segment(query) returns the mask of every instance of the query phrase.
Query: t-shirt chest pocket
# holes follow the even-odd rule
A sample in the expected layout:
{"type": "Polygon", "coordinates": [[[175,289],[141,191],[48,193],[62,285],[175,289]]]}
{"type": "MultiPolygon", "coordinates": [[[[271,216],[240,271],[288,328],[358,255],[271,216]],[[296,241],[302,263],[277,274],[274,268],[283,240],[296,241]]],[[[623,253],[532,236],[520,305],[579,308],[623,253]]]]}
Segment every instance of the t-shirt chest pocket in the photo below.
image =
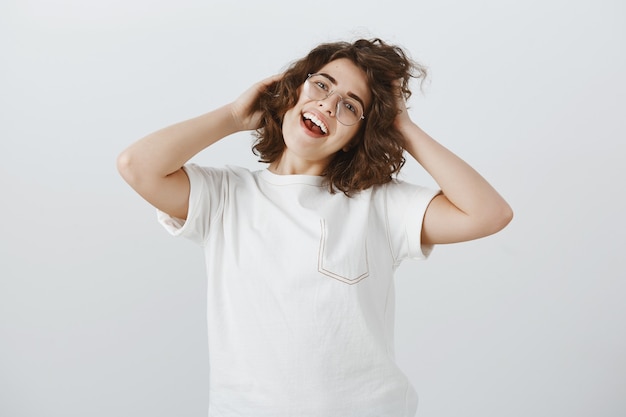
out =
{"type": "Polygon", "coordinates": [[[351,227],[344,222],[340,225],[330,224],[326,219],[320,219],[320,223],[321,233],[318,256],[318,271],[322,274],[348,284],[354,284],[368,277],[369,273],[366,233],[366,227],[357,228],[351,227]]]}

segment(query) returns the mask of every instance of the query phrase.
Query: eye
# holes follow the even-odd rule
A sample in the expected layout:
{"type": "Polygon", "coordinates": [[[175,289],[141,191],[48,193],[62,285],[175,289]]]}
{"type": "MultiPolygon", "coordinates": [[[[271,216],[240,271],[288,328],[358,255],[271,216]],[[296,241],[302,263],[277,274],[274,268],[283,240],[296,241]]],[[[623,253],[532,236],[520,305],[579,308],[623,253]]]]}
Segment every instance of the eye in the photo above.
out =
{"type": "Polygon", "coordinates": [[[328,86],[324,81],[320,80],[314,80],[313,82],[316,87],[323,91],[328,92],[329,90],[328,86]]]}
{"type": "Polygon", "coordinates": [[[356,104],[350,101],[344,100],[343,101],[343,105],[346,109],[355,114],[359,113],[358,112],[358,108],[356,104]]]}

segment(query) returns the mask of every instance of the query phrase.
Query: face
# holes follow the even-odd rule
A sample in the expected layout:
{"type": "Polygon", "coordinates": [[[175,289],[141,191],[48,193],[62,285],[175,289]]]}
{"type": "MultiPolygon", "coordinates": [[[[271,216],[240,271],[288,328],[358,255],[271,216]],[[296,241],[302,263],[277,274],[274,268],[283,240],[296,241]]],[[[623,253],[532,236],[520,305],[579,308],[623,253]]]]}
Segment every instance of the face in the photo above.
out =
{"type": "MultiPolygon", "coordinates": [[[[330,62],[315,73],[322,74],[322,80],[328,83],[322,86],[332,93],[323,99],[312,99],[306,95],[301,86],[298,100],[294,107],[287,111],[283,120],[283,135],[286,147],[281,158],[270,166],[271,171],[281,174],[297,174],[320,175],[336,152],[342,152],[349,147],[351,141],[361,127],[363,119],[353,125],[347,126],[338,121],[336,115],[338,102],[343,98],[360,104],[363,109],[367,109],[371,100],[371,94],[368,86],[366,74],[348,59],[343,58],[330,62]]],[[[349,105],[347,110],[342,108],[342,112],[351,110],[349,105]]],[[[316,88],[322,84],[316,84],[316,88]]]]}

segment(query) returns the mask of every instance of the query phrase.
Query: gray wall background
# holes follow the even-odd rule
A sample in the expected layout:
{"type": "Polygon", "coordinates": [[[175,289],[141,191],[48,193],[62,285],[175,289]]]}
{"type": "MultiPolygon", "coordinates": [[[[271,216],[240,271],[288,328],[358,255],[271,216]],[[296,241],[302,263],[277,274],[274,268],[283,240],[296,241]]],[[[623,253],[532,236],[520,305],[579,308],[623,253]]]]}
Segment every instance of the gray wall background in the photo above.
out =
{"type": "MultiPolygon", "coordinates": [[[[350,2],[235,1],[61,0],[4,0],[0,5],[0,196],[0,417],[58,416],[205,416],[208,371],[204,322],[205,281],[201,251],[191,243],[169,237],[156,223],[154,210],[132,192],[115,171],[115,157],[125,146],[157,128],[197,115],[230,101],[255,81],[272,74],[322,41],[377,36],[405,47],[432,72],[423,95],[416,94],[410,103],[413,117],[423,128],[482,172],[511,203],[517,217],[498,235],[469,243],[438,247],[427,262],[405,263],[398,272],[397,357],[421,395],[418,417],[440,416],[607,416],[626,416],[626,297],[624,194],[626,139],[626,5],[619,0],[433,1],[404,2],[399,0],[350,2]]],[[[259,166],[250,151],[251,136],[245,133],[226,139],[194,159],[200,164],[259,166]]],[[[413,161],[405,169],[402,177],[413,182],[433,184],[413,161]]]]}

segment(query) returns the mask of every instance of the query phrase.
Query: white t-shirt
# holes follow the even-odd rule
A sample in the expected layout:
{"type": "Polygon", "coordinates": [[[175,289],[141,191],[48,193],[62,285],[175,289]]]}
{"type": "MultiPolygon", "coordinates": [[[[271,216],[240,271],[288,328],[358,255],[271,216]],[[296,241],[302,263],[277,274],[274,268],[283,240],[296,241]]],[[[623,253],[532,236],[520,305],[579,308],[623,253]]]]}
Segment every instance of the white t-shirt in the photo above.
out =
{"type": "Polygon", "coordinates": [[[372,187],[349,198],[340,192],[331,194],[318,176],[275,174],[266,169],[254,172],[239,167],[205,168],[190,164],[185,167],[191,185],[188,218],[184,222],[159,211],[159,220],[170,233],[192,239],[204,247],[208,277],[208,337],[210,370],[209,417],[407,417],[415,415],[417,399],[414,389],[394,362],[394,270],[404,258],[426,258],[431,248],[422,246],[420,240],[423,216],[429,203],[438,191],[394,180],[386,185],[372,187]]]}

